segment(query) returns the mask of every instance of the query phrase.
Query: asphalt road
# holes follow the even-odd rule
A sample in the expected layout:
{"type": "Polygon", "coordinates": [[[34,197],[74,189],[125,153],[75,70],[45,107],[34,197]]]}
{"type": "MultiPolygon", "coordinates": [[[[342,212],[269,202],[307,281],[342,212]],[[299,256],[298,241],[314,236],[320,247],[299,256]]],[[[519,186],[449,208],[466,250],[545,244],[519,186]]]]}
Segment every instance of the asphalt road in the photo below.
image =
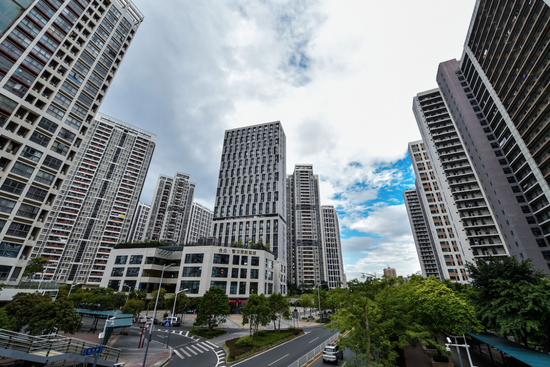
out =
{"type": "Polygon", "coordinates": [[[334,334],[329,330],[318,327],[304,329],[306,334],[299,337],[289,342],[283,344],[275,348],[242,362],[233,364],[232,367],[238,366],[241,367],[287,367],[294,362],[324,342],[334,334]]]}

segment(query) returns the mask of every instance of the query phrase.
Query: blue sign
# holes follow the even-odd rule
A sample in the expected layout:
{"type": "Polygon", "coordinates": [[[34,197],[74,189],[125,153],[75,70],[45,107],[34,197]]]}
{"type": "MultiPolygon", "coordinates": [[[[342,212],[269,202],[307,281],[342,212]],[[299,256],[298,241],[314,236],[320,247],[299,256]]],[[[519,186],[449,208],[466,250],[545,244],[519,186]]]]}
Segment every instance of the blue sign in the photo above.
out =
{"type": "Polygon", "coordinates": [[[164,323],[164,327],[170,327],[171,322],[170,320],[166,320],[164,323]]]}
{"type": "Polygon", "coordinates": [[[103,346],[98,346],[96,347],[88,348],[83,350],[82,355],[83,356],[93,355],[100,354],[103,352],[103,346]]]}

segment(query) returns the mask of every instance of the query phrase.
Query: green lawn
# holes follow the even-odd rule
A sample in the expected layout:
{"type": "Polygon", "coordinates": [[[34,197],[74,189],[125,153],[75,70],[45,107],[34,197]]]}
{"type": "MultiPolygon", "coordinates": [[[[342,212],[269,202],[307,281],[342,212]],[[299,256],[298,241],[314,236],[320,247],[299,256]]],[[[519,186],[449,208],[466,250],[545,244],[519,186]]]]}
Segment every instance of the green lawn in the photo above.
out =
{"type": "Polygon", "coordinates": [[[215,329],[210,332],[208,329],[204,328],[193,328],[189,333],[193,335],[199,336],[208,339],[214,338],[218,336],[226,334],[226,330],[215,329]]]}
{"type": "Polygon", "coordinates": [[[251,341],[251,345],[241,346],[236,345],[237,341],[241,339],[246,339],[251,337],[237,338],[226,341],[225,346],[228,351],[228,361],[234,361],[268,348],[285,340],[293,338],[303,333],[303,330],[299,329],[293,329],[289,330],[281,330],[280,332],[272,331],[260,331],[255,341],[251,341]]]}

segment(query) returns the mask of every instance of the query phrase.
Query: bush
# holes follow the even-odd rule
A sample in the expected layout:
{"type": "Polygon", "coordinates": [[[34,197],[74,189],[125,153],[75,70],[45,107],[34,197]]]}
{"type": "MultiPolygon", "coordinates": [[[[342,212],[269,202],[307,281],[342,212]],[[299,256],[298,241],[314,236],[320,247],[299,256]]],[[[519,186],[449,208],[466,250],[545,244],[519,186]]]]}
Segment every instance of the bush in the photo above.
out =
{"type": "Polygon", "coordinates": [[[434,355],[433,357],[433,361],[436,362],[449,362],[449,360],[448,356],[444,355],[438,356],[440,355],[434,355]]]}
{"type": "Polygon", "coordinates": [[[214,329],[212,332],[208,331],[208,329],[204,328],[193,328],[189,333],[193,335],[199,336],[208,339],[214,338],[222,335],[227,334],[225,330],[214,329]]]}
{"type": "Polygon", "coordinates": [[[259,330],[256,334],[258,335],[256,336],[260,336],[262,337],[267,335],[267,331],[265,330],[259,330]]]}
{"type": "Polygon", "coordinates": [[[235,342],[235,345],[239,347],[249,347],[253,345],[253,341],[251,336],[247,336],[239,339],[235,342]]]}

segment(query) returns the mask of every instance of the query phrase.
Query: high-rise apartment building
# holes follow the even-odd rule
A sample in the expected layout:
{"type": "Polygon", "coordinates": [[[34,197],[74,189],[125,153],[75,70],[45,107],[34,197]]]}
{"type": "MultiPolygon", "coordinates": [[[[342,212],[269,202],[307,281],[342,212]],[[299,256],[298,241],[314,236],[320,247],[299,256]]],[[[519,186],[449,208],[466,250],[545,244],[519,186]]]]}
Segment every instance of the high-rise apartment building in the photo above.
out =
{"type": "Polygon", "coordinates": [[[81,148],[75,156],[75,164],[68,170],[67,178],[62,185],[30,257],[43,256],[51,261],[45,266],[44,279],[51,279],[63,282],[81,282],[91,285],[99,285],[104,274],[105,265],[113,246],[126,240],[154,150],[156,136],[108,116],[98,114],[83,141],[81,148]]]}
{"type": "Polygon", "coordinates": [[[323,205],[325,206],[321,206],[321,226],[322,240],[324,252],[324,259],[326,279],[329,289],[341,287],[345,284],[344,270],[342,255],[341,240],[339,226],[339,222],[336,210],[333,206],[323,205]]]}
{"type": "Polygon", "coordinates": [[[292,219],[289,223],[289,245],[291,249],[288,253],[294,255],[289,259],[292,265],[288,267],[292,274],[292,280],[296,285],[307,284],[316,285],[326,281],[325,266],[325,255],[323,245],[319,181],[318,176],[314,174],[312,165],[296,165],[293,174],[288,176],[288,182],[287,187],[289,191],[287,196],[292,219]]]}
{"type": "Polygon", "coordinates": [[[148,220],[147,227],[146,240],[177,244],[184,244],[187,237],[187,233],[196,186],[196,184],[189,181],[190,177],[188,174],[178,172],[174,177],[160,175],[158,179],[148,220]]]}
{"type": "Polygon", "coordinates": [[[2,262],[0,273],[7,279],[18,279],[56,200],[65,193],[60,192],[61,184],[65,179],[88,132],[92,127],[94,118],[143,18],[139,11],[129,0],[107,1],[72,0],[63,2],[56,0],[35,0],[0,37],[0,231],[0,255],[2,262]]]}
{"type": "Polygon", "coordinates": [[[149,216],[151,205],[141,202],[139,202],[137,206],[133,217],[132,222],[127,240],[127,242],[133,243],[134,242],[140,242],[144,241],[146,232],[147,225],[147,221],[149,216]]]}
{"type": "Polygon", "coordinates": [[[395,278],[397,278],[396,268],[395,270],[395,268],[387,267],[389,268],[384,268],[383,271],[384,276],[395,278]]]}
{"type": "Polygon", "coordinates": [[[213,211],[197,203],[192,203],[191,217],[189,221],[189,225],[187,231],[187,238],[184,244],[197,243],[199,238],[205,238],[211,235],[213,215],[213,211]]]}
{"type": "Polygon", "coordinates": [[[287,247],[286,198],[285,182],[286,174],[286,136],[279,121],[240,128],[225,130],[213,218],[212,234],[222,246],[245,246],[250,243],[262,243],[268,245],[279,261],[280,287],[276,292],[286,293],[286,251],[287,247]]]}
{"type": "MultiPolygon", "coordinates": [[[[444,279],[439,259],[439,254],[434,247],[436,243],[433,239],[431,231],[431,227],[427,224],[427,217],[425,209],[421,205],[421,200],[419,194],[421,188],[417,187],[416,189],[405,190],[403,194],[412,231],[417,253],[421,267],[421,274],[426,277],[433,276],[440,279],[444,279]]],[[[423,143],[419,142],[413,142],[418,145],[423,143]]]]}

